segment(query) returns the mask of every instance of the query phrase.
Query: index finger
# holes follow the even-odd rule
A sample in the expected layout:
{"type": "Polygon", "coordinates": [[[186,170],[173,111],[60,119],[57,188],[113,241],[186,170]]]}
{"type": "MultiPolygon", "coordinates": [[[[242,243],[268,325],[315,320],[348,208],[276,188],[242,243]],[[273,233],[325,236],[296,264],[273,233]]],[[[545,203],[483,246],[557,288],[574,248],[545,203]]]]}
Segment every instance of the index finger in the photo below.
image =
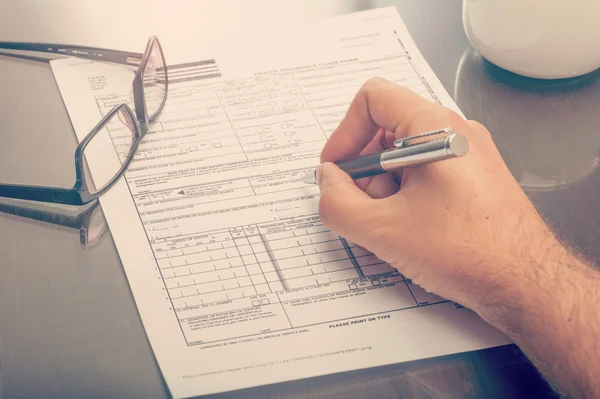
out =
{"type": "Polygon", "coordinates": [[[448,127],[447,112],[443,117],[438,110],[443,108],[408,89],[381,78],[371,78],[358,91],[342,121],[329,138],[321,153],[321,162],[342,160],[358,155],[369,143],[373,139],[380,127],[395,133],[396,139],[412,134],[422,133],[429,130],[448,127]]]}

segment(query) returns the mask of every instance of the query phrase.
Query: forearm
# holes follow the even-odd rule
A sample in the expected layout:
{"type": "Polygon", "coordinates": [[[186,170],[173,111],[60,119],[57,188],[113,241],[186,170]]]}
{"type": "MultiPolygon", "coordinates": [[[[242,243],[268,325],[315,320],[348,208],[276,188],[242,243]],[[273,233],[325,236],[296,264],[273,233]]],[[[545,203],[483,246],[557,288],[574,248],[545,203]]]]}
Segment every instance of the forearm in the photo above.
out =
{"type": "Polygon", "coordinates": [[[479,310],[481,315],[508,335],[524,352],[554,387],[564,396],[577,398],[600,397],[600,313],[598,307],[600,303],[600,273],[575,257],[559,245],[550,245],[544,254],[537,253],[536,259],[525,259],[515,260],[515,265],[508,268],[515,271],[514,281],[479,310]]]}

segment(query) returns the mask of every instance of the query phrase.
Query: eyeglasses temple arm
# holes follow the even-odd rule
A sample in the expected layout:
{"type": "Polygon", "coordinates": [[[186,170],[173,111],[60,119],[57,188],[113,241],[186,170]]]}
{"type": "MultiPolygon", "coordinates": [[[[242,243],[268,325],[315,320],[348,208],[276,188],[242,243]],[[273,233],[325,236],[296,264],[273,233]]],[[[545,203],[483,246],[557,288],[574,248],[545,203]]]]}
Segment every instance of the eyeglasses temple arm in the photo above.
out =
{"type": "Polygon", "coordinates": [[[4,197],[18,199],[46,202],[69,205],[82,205],[89,201],[84,201],[80,192],[75,189],[71,189],[48,187],[21,185],[10,185],[0,184],[0,197],[4,197]]]}
{"type": "Polygon", "coordinates": [[[134,66],[138,67],[144,54],[91,47],[69,45],[48,43],[3,42],[0,42],[0,49],[24,51],[33,51],[71,56],[95,60],[134,66]]]}

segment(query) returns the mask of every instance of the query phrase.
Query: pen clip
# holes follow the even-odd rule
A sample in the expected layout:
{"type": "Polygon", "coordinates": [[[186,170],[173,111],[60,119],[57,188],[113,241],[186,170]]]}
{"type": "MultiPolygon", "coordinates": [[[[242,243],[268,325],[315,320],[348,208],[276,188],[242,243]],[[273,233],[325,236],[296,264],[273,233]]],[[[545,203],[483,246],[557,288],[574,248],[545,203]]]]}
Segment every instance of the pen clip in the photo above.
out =
{"type": "MultiPolygon", "coordinates": [[[[416,139],[425,137],[438,136],[443,136],[444,139],[454,133],[454,130],[451,128],[443,128],[445,129],[440,129],[423,133],[421,134],[404,138],[395,140],[393,144],[396,148],[404,148],[409,146],[410,142],[416,139]]],[[[438,140],[437,139],[433,139],[428,141],[438,140]]]]}

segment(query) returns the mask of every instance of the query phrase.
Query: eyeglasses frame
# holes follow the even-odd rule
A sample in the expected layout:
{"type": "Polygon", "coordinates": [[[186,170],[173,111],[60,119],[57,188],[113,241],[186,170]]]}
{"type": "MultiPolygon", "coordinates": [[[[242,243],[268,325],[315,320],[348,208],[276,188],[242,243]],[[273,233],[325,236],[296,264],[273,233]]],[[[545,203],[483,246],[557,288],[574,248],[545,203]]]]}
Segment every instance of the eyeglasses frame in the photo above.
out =
{"type": "MultiPolygon", "coordinates": [[[[133,93],[135,114],[128,104],[122,103],[112,108],[85,137],[76,148],[74,157],[75,163],[76,181],[72,188],[28,185],[0,184],[0,197],[29,200],[80,206],[97,199],[111,188],[124,173],[131,162],[143,137],[147,134],[149,124],[156,119],[164,107],[168,93],[168,79],[167,66],[161,44],[156,36],[151,36],[148,40],[146,48],[143,54],[90,47],[41,43],[0,42],[0,49],[45,52],[135,66],[139,65],[133,81],[133,93]],[[129,153],[119,170],[106,185],[96,192],[90,192],[84,171],[84,159],[83,154],[86,147],[95,136],[120,111],[125,111],[132,122],[133,134],[133,143],[129,153]],[[147,107],[144,94],[143,75],[153,48],[156,43],[165,69],[164,78],[165,94],[157,111],[149,117],[147,113],[147,107]]],[[[9,52],[1,55],[11,55],[9,52]]]]}

